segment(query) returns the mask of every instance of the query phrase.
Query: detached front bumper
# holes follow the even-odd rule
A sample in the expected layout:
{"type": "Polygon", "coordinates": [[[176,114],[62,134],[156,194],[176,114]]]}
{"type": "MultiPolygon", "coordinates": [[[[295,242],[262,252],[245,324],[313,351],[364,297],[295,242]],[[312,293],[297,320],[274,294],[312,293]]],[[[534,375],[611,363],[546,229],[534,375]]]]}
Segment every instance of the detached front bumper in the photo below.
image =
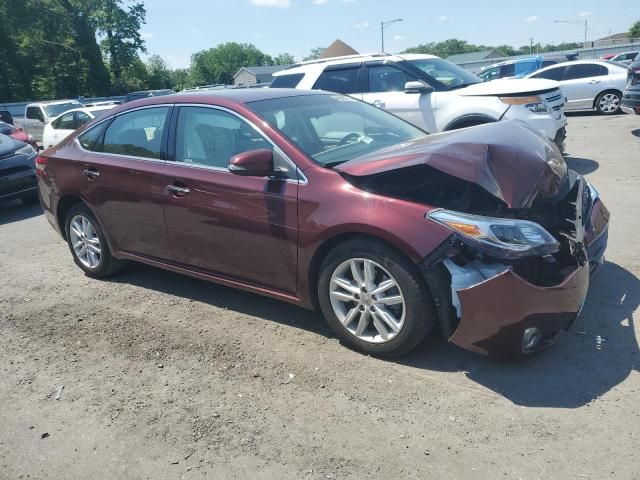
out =
{"type": "MultiPolygon", "coordinates": [[[[512,268],[505,266],[496,275],[495,265],[488,264],[484,272],[484,278],[465,288],[455,289],[451,288],[451,269],[447,275],[448,280],[443,283],[442,268],[439,275],[428,269],[424,270],[426,279],[435,297],[443,331],[452,343],[467,350],[498,359],[513,361],[531,356],[552,345],[562,331],[570,328],[579,314],[586,298],[591,276],[603,262],[608,236],[609,212],[596,195],[583,214],[588,217],[584,224],[584,240],[573,270],[566,266],[563,279],[554,285],[539,286],[532,283],[514,272],[512,268]],[[535,342],[528,344],[526,340],[535,334],[535,342]]],[[[475,272],[470,269],[457,279],[463,281],[475,272]]]]}

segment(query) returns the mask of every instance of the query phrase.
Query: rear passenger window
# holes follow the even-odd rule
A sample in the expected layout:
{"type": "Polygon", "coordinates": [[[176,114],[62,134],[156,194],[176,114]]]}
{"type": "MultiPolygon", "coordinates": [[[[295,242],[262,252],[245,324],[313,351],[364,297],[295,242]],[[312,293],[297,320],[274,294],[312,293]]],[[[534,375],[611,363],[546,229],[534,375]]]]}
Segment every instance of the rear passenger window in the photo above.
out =
{"type": "Polygon", "coordinates": [[[293,74],[283,75],[275,77],[271,85],[271,88],[294,88],[297,86],[304,76],[301,72],[300,74],[293,74]]]}
{"type": "Polygon", "coordinates": [[[229,161],[233,156],[246,151],[258,149],[272,149],[272,145],[247,123],[234,115],[218,109],[203,107],[181,107],[177,124],[175,161],[207,167],[222,168],[228,168],[229,161]]]}
{"type": "Polygon", "coordinates": [[[161,140],[169,107],[156,107],[138,110],[117,116],[108,128],[105,134],[103,148],[103,152],[131,156],[159,159],[161,150],[161,140]]]}
{"type": "Polygon", "coordinates": [[[314,85],[313,89],[319,89],[343,94],[358,93],[358,74],[360,67],[350,68],[345,69],[324,71],[314,85]]]}
{"type": "Polygon", "coordinates": [[[539,78],[552,80],[559,81],[563,79],[564,71],[566,67],[559,67],[555,68],[552,68],[548,70],[539,73],[532,76],[532,78],[539,78]]]}
{"type": "Polygon", "coordinates": [[[54,129],[75,130],[74,112],[66,113],[54,121],[52,125],[54,129]]]}
{"type": "Polygon", "coordinates": [[[575,65],[571,65],[565,77],[565,80],[579,79],[592,77],[608,75],[608,69],[602,65],[594,64],[579,64],[575,65]]]}

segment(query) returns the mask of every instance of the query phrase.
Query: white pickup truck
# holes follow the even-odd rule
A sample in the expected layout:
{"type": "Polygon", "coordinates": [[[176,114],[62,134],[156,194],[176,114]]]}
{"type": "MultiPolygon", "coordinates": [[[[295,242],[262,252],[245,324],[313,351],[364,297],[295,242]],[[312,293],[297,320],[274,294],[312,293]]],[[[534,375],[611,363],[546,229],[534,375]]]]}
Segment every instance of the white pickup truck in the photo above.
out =
{"type": "Polygon", "coordinates": [[[24,118],[15,118],[14,121],[15,126],[20,127],[34,138],[39,145],[42,145],[44,128],[46,124],[66,111],[77,108],[82,108],[83,104],[75,100],[57,100],[59,101],[37,102],[31,103],[26,106],[24,118]]]}

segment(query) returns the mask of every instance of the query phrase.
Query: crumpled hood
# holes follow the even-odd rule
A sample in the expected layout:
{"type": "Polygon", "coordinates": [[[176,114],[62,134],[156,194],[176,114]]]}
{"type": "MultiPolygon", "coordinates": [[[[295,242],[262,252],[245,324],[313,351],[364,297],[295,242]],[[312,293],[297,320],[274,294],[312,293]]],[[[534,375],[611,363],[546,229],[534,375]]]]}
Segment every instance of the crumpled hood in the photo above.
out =
{"type": "Polygon", "coordinates": [[[500,79],[471,85],[462,89],[456,90],[459,95],[466,96],[510,95],[513,95],[521,93],[527,95],[546,92],[561,87],[557,81],[542,79],[532,79],[524,78],[522,79],[500,79]]]}
{"type": "Polygon", "coordinates": [[[354,159],[333,168],[346,175],[361,177],[424,164],[457,178],[476,184],[507,204],[508,208],[529,208],[536,198],[550,198],[556,195],[567,176],[562,155],[554,144],[519,121],[504,121],[440,134],[432,135],[424,139],[401,144],[354,159]],[[554,160],[565,168],[554,168],[549,164],[554,160]]]}

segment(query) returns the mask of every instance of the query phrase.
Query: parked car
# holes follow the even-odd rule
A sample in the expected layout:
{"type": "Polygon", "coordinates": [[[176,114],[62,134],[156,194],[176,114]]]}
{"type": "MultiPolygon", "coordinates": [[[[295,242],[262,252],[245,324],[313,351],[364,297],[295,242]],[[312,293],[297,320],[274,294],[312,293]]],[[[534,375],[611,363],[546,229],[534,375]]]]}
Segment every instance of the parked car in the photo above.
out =
{"type": "Polygon", "coordinates": [[[627,72],[626,68],[610,61],[590,60],[579,60],[545,68],[528,76],[527,78],[555,80],[559,82],[567,100],[565,110],[595,110],[602,114],[609,115],[619,113],[620,103],[626,80],[627,72]]]}
{"type": "Polygon", "coordinates": [[[452,343],[483,354],[505,358],[522,358],[550,345],[577,318],[588,291],[590,272],[599,266],[606,246],[609,214],[595,191],[580,175],[568,169],[556,145],[520,122],[501,122],[433,136],[396,117],[361,101],[333,93],[267,89],[237,89],[213,93],[154,98],[117,107],[37,158],[39,190],[47,220],[66,240],[76,264],[90,277],[101,278],[114,274],[125,260],[133,260],[287,301],[309,308],[319,307],[338,336],[346,343],[374,355],[398,355],[414,349],[437,323],[452,343]]]}
{"type": "Polygon", "coordinates": [[[360,55],[300,63],[274,74],[273,88],[320,89],[349,95],[385,109],[399,116],[430,133],[440,132],[504,120],[519,119],[562,146],[566,133],[566,118],[563,111],[564,98],[556,82],[523,80],[518,82],[505,80],[483,83],[480,78],[441,58],[429,55],[412,54],[394,55],[379,54],[375,55],[360,55]]]}
{"type": "Polygon", "coordinates": [[[629,65],[634,62],[640,52],[638,51],[630,51],[632,52],[627,52],[616,55],[610,59],[611,61],[621,63],[627,65],[629,65]]]}
{"type": "Polygon", "coordinates": [[[122,103],[121,101],[115,100],[108,100],[104,101],[99,101],[87,103],[83,104],[86,108],[97,107],[113,107],[122,103]]]}
{"type": "Polygon", "coordinates": [[[30,145],[0,133],[0,202],[17,199],[21,199],[26,204],[38,203],[37,185],[35,174],[35,166],[36,150],[30,145]]]}
{"type": "Polygon", "coordinates": [[[518,58],[501,62],[483,68],[475,74],[485,81],[489,81],[502,78],[521,78],[542,68],[553,65],[577,59],[577,54],[565,54],[559,55],[540,55],[524,58],[518,58]]]}
{"type": "Polygon", "coordinates": [[[71,109],[84,107],[81,103],[75,100],[59,100],[61,101],[37,102],[28,104],[25,108],[25,115],[23,119],[16,119],[14,123],[19,126],[34,138],[40,144],[42,145],[44,126],[54,118],[71,109]]]}
{"type": "Polygon", "coordinates": [[[638,59],[629,66],[627,77],[627,82],[621,104],[621,109],[625,112],[631,114],[640,114],[640,59],[638,59]]]}
{"type": "Polygon", "coordinates": [[[14,124],[14,120],[12,114],[7,110],[0,110],[0,121],[13,125],[14,124]]]}
{"type": "Polygon", "coordinates": [[[163,89],[159,90],[151,90],[132,92],[127,94],[125,98],[125,103],[136,100],[144,98],[159,96],[163,96],[172,94],[177,93],[172,90],[168,89],[163,89]]]}
{"type": "Polygon", "coordinates": [[[10,124],[0,121],[0,134],[7,135],[19,141],[30,144],[33,148],[37,149],[38,147],[37,142],[29,135],[20,128],[10,124]]]}
{"type": "Polygon", "coordinates": [[[617,55],[615,54],[604,54],[600,56],[601,61],[602,60],[610,60],[617,55]]]}
{"type": "Polygon", "coordinates": [[[43,136],[43,148],[46,149],[55,145],[61,141],[74,131],[94,118],[115,107],[115,103],[110,105],[84,108],[74,109],[68,111],[54,119],[45,126],[43,136]]]}

